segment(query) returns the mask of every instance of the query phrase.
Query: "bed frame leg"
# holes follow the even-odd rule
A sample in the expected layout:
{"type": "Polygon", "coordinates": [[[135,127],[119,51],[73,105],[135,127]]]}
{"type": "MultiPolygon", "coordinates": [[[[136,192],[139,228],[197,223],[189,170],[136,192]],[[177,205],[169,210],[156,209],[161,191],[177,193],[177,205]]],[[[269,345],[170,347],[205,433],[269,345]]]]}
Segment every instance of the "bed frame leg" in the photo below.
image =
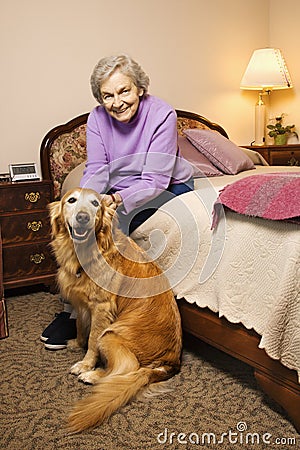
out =
{"type": "Polygon", "coordinates": [[[291,386],[284,384],[279,380],[255,368],[254,373],[255,377],[259,385],[264,392],[281,406],[287,413],[296,429],[299,434],[300,432],[300,406],[299,393],[296,393],[291,386]]]}

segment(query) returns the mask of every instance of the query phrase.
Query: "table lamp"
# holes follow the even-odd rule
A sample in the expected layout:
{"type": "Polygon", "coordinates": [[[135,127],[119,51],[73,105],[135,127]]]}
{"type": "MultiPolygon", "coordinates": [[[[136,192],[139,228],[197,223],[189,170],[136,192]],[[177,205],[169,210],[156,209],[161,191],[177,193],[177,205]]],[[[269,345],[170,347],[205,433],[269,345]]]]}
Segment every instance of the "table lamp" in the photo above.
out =
{"type": "Polygon", "coordinates": [[[280,50],[275,48],[265,48],[255,50],[252,55],[245,72],[240,85],[240,88],[246,90],[256,90],[260,91],[258,101],[255,106],[255,138],[254,145],[264,145],[265,140],[266,107],[263,101],[263,95],[268,94],[273,90],[285,89],[292,88],[292,83],[288,69],[283,56],[280,50]]]}

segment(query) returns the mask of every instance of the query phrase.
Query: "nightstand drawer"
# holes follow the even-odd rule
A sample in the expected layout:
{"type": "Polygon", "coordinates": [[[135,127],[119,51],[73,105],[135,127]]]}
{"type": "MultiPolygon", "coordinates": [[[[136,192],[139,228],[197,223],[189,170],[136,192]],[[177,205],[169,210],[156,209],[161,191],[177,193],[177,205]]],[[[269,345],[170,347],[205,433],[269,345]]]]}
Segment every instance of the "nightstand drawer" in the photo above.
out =
{"type": "Polygon", "coordinates": [[[51,232],[50,227],[50,220],[47,211],[41,211],[39,212],[32,212],[29,214],[22,214],[22,213],[11,215],[4,215],[0,217],[0,221],[3,239],[3,245],[14,243],[32,241],[36,241],[49,238],[51,232]]]}
{"type": "Polygon", "coordinates": [[[34,277],[41,275],[52,273],[56,273],[57,268],[55,260],[50,247],[49,243],[45,242],[43,243],[3,247],[3,272],[4,280],[9,282],[11,280],[34,277]]]}
{"type": "Polygon", "coordinates": [[[261,154],[266,160],[270,165],[283,166],[287,166],[285,165],[291,166],[300,165],[300,142],[299,144],[277,145],[252,146],[242,146],[255,151],[261,154]]]}
{"type": "Polygon", "coordinates": [[[45,209],[47,205],[51,200],[51,186],[48,184],[42,184],[39,182],[27,184],[29,183],[10,184],[9,186],[3,185],[0,186],[1,190],[0,195],[0,212],[9,212],[39,209],[45,209]]]}
{"type": "Polygon", "coordinates": [[[285,150],[283,151],[270,151],[269,157],[270,161],[270,165],[300,165],[300,150],[290,151],[285,150]]]}
{"type": "Polygon", "coordinates": [[[2,239],[3,284],[5,289],[15,288],[37,284],[43,284],[54,287],[55,283],[57,265],[50,246],[51,234],[48,205],[53,199],[53,184],[49,179],[40,181],[12,182],[0,183],[0,228],[2,239]]]}

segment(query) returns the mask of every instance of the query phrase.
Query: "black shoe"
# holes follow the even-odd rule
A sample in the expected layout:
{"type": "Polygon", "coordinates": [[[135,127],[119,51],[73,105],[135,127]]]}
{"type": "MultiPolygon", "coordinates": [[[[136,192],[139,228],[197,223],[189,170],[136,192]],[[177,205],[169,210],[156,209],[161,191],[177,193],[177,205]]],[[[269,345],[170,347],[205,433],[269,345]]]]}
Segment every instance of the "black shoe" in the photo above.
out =
{"type": "Polygon", "coordinates": [[[56,328],[55,332],[49,337],[45,343],[45,348],[51,350],[58,350],[63,349],[67,347],[67,341],[76,338],[77,334],[76,323],[76,319],[68,319],[63,322],[59,328],[56,328]]]}
{"type": "Polygon", "coordinates": [[[41,335],[40,338],[41,341],[45,342],[55,333],[56,329],[61,327],[68,319],[69,321],[70,313],[66,312],[62,311],[64,312],[58,313],[55,315],[55,319],[48,325],[41,335]]]}

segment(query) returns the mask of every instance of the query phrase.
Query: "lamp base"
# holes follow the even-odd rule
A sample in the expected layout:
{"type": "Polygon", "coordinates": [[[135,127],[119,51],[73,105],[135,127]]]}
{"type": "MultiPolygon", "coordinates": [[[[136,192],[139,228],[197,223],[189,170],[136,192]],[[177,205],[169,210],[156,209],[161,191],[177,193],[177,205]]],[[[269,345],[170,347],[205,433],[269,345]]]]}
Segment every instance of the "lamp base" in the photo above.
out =
{"type": "Polygon", "coordinates": [[[262,99],[262,93],[259,93],[259,97],[258,101],[255,106],[255,140],[254,144],[258,146],[261,146],[265,144],[265,131],[266,111],[266,107],[262,99]]]}

